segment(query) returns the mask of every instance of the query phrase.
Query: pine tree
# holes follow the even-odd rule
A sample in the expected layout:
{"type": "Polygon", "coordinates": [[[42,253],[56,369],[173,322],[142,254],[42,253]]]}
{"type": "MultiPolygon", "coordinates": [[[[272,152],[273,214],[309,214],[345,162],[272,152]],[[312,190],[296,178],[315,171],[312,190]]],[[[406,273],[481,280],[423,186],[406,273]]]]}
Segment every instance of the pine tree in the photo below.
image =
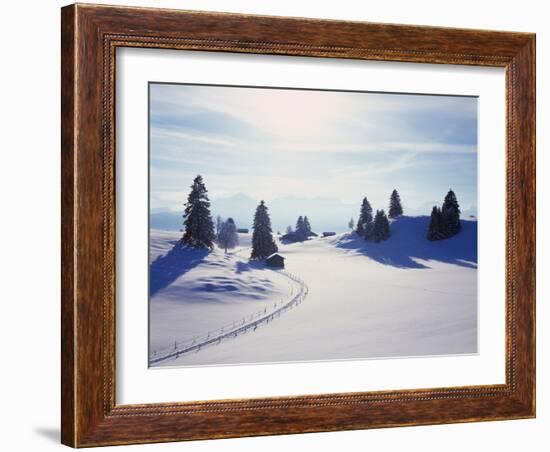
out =
{"type": "Polygon", "coordinates": [[[303,217],[301,216],[299,216],[296,223],[295,230],[296,232],[305,230],[304,229],[304,224],[303,217]]]}
{"type": "Polygon", "coordinates": [[[351,218],[350,219],[348,223],[348,227],[352,232],[354,228],[354,221],[353,217],[351,218]]]}
{"type": "Polygon", "coordinates": [[[295,232],[295,236],[297,241],[304,241],[307,239],[308,235],[307,229],[307,225],[304,218],[301,216],[299,216],[296,225],[295,232]]]}
{"type": "Polygon", "coordinates": [[[181,241],[182,244],[195,248],[205,248],[212,249],[215,237],[214,230],[214,226],[210,212],[210,203],[208,197],[206,188],[201,175],[197,175],[192,184],[190,193],[189,193],[183,216],[184,220],[185,231],[181,241]]]}
{"type": "Polygon", "coordinates": [[[390,235],[390,228],[389,221],[384,211],[385,210],[377,210],[374,221],[373,232],[373,239],[377,242],[383,241],[388,239],[390,235]]]}
{"type": "Polygon", "coordinates": [[[309,221],[307,216],[304,216],[303,223],[304,221],[304,230],[306,234],[307,237],[310,237],[312,234],[312,230],[311,225],[309,221]]]}
{"type": "Polygon", "coordinates": [[[432,241],[441,240],[446,238],[445,234],[443,230],[443,222],[441,210],[438,206],[433,206],[430,221],[429,228],[427,236],[428,240],[432,241]]]}
{"type": "Polygon", "coordinates": [[[372,214],[372,208],[367,198],[365,197],[362,202],[360,213],[357,223],[356,228],[356,232],[367,239],[367,235],[370,235],[372,228],[373,217],[372,214]]]}
{"type": "Polygon", "coordinates": [[[455,194],[451,188],[445,197],[444,202],[441,208],[434,206],[432,210],[429,228],[428,230],[427,237],[430,240],[440,240],[445,239],[457,234],[461,230],[460,213],[460,208],[455,194]]]}
{"type": "Polygon", "coordinates": [[[293,234],[294,231],[291,225],[288,225],[286,229],[286,233],[287,235],[289,234],[293,234]]]}
{"type": "Polygon", "coordinates": [[[218,235],[218,245],[225,250],[226,253],[228,249],[234,249],[238,244],[238,236],[236,224],[232,218],[228,218],[227,221],[223,222],[220,227],[220,231],[218,235]]]}
{"type": "Polygon", "coordinates": [[[365,224],[364,228],[364,232],[363,236],[365,240],[369,241],[373,240],[374,236],[374,220],[365,224]]]}
{"type": "Polygon", "coordinates": [[[442,217],[444,232],[447,237],[453,236],[459,232],[461,228],[460,217],[461,212],[459,206],[456,196],[451,188],[445,197],[444,202],[441,208],[442,217]]]}
{"type": "Polygon", "coordinates": [[[377,242],[383,240],[382,212],[381,210],[377,210],[375,215],[374,222],[373,235],[373,239],[377,242]]]}
{"type": "Polygon", "coordinates": [[[264,259],[276,252],[278,249],[273,239],[272,234],[271,221],[268,213],[268,209],[263,200],[258,206],[255,213],[254,219],[252,241],[252,248],[251,259],[264,259]]]}
{"type": "Polygon", "coordinates": [[[403,209],[401,203],[400,196],[396,189],[395,188],[391,194],[390,201],[389,210],[388,214],[389,218],[395,219],[396,218],[403,214],[403,209]]]}

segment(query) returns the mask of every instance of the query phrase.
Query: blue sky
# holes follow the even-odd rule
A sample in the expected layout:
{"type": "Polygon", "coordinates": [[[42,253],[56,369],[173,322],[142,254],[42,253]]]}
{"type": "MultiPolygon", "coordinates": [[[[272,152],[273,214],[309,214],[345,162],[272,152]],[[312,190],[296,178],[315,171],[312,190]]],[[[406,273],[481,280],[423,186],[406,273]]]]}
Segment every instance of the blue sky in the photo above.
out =
{"type": "Polygon", "coordinates": [[[477,208],[477,98],[465,97],[390,94],[159,84],[150,86],[150,190],[151,208],[165,208],[180,211],[188,193],[190,183],[196,174],[202,174],[212,200],[222,202],[224,198],[244,195],[255,200],[265,199],[267,203],[289,197],[303,199],[327,199],[356,207],[366,195],[375,208],[386,208],[389,195],[395,187],[400,193],[405,209],[429,214],[430,205],[439,204],[450,187],[454,188],[463,209],[477,208]]]}

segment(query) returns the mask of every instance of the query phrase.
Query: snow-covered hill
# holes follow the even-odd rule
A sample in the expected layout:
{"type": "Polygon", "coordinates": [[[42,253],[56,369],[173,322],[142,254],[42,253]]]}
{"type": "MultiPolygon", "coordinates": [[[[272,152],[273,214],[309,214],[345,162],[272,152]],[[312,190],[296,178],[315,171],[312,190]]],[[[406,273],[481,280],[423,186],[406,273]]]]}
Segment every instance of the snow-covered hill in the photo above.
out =
{"type": "MultiPolygon", "coordinates": [[[[192,365],[342,359],[474,353],[477,349],[477,221],[463,221],[462,231],[452,239],[431,243],[425,238],[429,217],[402,217],[392,223],[390,240],[378,244],[367,242],[350,233],[326,238],[315,238],[302,243],[279,245],[280,251],[286,258],[286,269],[304,280],[309,288],[307,299],[300,305],[258,330],[161,364],[166,365],[192,365]]],[[[226,256],[220,249],[208,254],[190,250],[181,250],[170,257],[170,250],[177,234],[153,231],[151,235],[152,257],[159,257],[151,264],[152,296],[150,307],[151,350],[238,318],[276,300],[288,298],[294,290],[285,275],[247,262],[249,244],[241,240],[242,247],[226,256]],[[158,279],[164,282],[159,286],[154,285],[158,279]]]]}
{"type": "Polygon", "coordinates": [[[404,216],[392,221],[391,227],[391,236],[389,240],[375,244],[366,242],[355,234],[342,234],[338,236],[327,238],[331,243],[340,248],[362,254],[373,260],[384,264],[402,268],[425,268],[430,266],[429,261],[435,261],[474,268],[477,268],[477,221],[462,221],[461,233],[444,241],[428,241],[426,237],[430,218],[426,216],[409,217],[404,216]]]}
{"type": "Polygon", "coordinates": [[[261,311],[285,300],[295,291],[295,285],[284,276],[274,271],[264,269],[264,264],[247,262],[250,252],[250,234],[239,234],[241,246],[226,254],[223,250],[217,248],[209,253],[205,250],[197,250],[175,246],[182,233],[152,230],[150,237],[150,349],[151,353],[173,345],[175,341],[180,342],[204,334],[261,311]]]}

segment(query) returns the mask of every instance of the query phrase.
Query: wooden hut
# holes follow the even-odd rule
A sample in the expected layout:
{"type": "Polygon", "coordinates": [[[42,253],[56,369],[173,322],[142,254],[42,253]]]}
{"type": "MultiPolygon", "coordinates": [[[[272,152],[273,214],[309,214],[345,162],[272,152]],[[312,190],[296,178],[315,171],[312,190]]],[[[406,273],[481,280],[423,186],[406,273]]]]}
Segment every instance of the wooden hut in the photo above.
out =
{"type": "Polygon", "coordinates": [[[284,262],[285,258],[279,254],[278,253],[274,253],[266,258],[266,263],[269,267],[280,268],[284,268],[284,262]]]}

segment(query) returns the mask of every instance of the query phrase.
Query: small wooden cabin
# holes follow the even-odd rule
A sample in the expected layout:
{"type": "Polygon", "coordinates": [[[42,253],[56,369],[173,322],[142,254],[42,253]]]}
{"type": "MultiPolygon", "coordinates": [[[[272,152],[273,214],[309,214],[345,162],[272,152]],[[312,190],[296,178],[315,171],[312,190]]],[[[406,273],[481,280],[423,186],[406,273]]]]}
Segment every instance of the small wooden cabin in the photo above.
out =
{"type": "Polygon", "coordinates": [[[323,232],[323,237],[335,236],[337,234],[334,232],[323,232]]]}
{"type": "Polygon", "coordinates": [[[237,231],[237,233],[242,233],[240,234],[249,233],[249,229],[245,228],[238,228],[237,231]]]}
{"type": "Polygon", "coordinates": [[[279,254],[278,253],[274,253],[266,258],[266,263],[269,267],[280,268],[284,268],[284,262],[285,258],[279,254]]]}

